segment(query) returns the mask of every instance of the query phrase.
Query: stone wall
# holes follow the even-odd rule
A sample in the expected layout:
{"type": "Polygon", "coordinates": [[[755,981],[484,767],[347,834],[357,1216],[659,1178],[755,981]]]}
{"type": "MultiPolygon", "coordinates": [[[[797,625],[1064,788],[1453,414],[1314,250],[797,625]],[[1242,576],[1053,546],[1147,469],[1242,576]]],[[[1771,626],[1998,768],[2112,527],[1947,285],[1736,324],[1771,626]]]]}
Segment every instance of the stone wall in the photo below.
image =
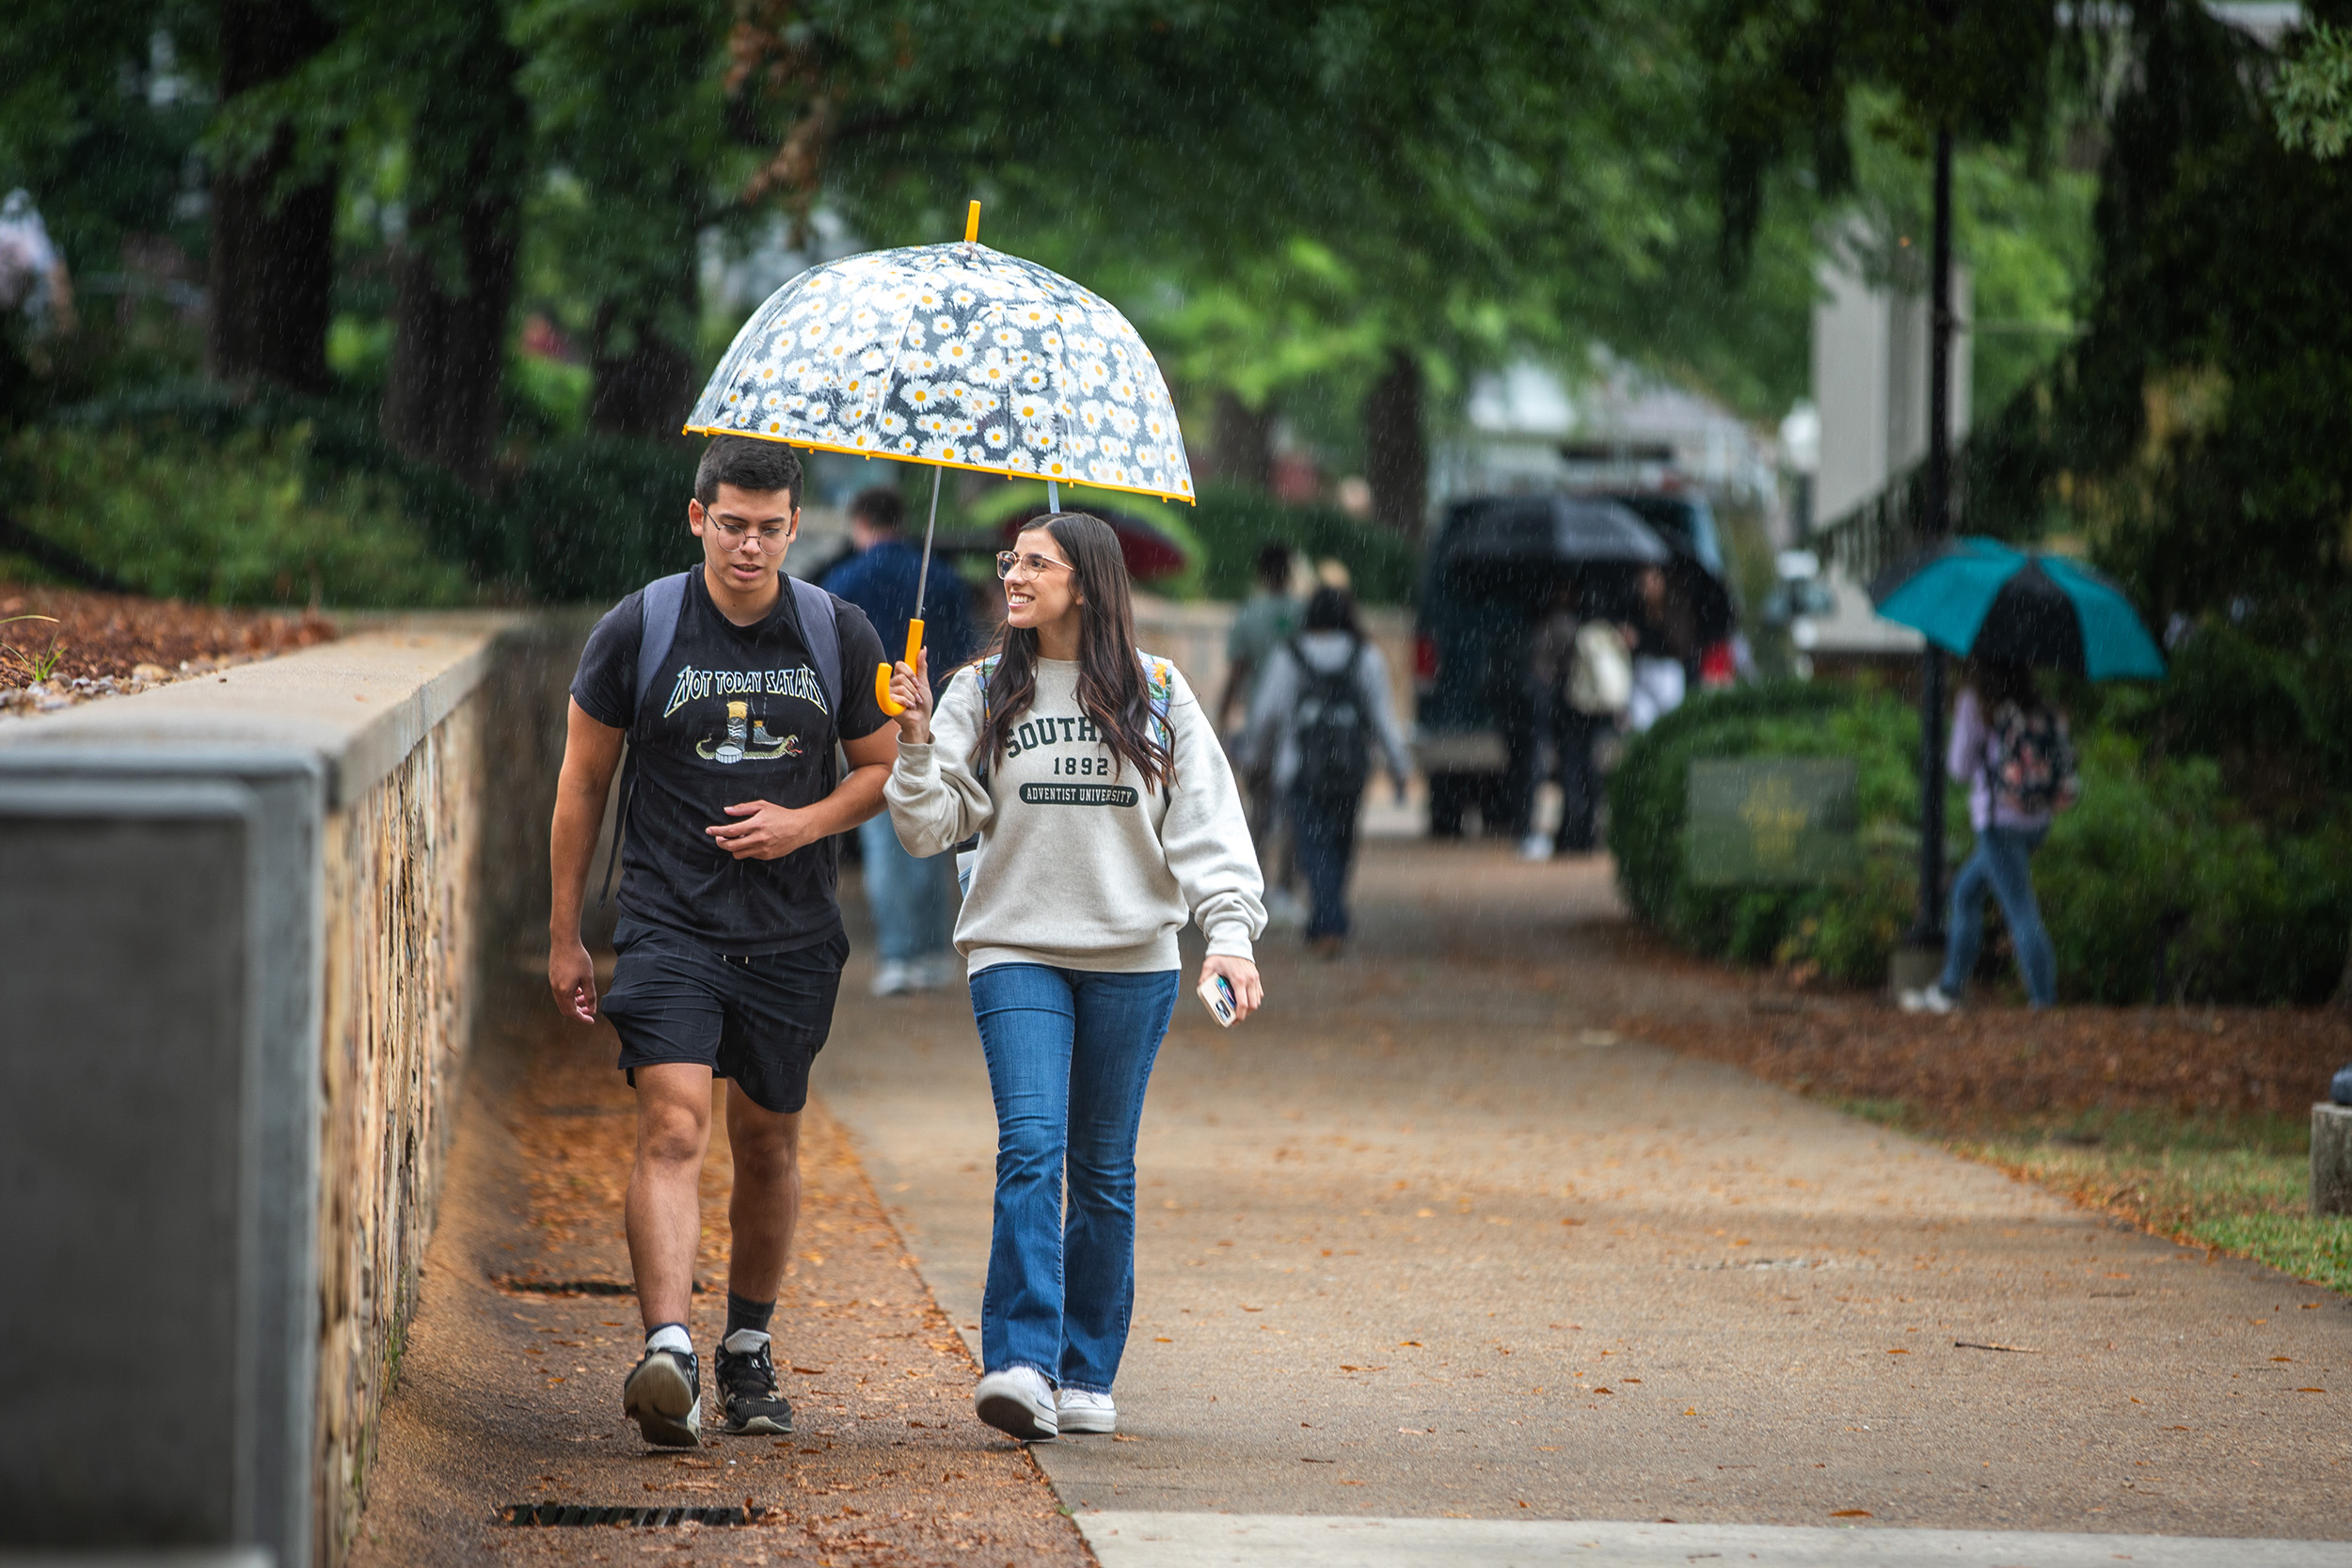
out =
{"type": "Polygon", "coordinates": [[[475,1013],[475,963],[481,862],[483,700],[479,689],[365,794],[330,816],[322,841],[324,942],[320,1139],[317,1561],[334,1562],[357,1527],[380,1403],[393,1377],[414,1302],[475,1013]]]}
{"type": "Polygon", "coordinates": [[[564,730],[564,690],[587,621],[562,617],[530,621],[451,618],[373,624],[335,645],[0,728],[0,951],[65,958],[0,967],[0,1187],[28,1199],[1,1207],[0,1338],[44,1346],[56,1376],[0,1380],[0,1546],[262,1546],[281,1564],[337,1565],[357,1526],[381,1401],[396,1375],[469,1047],[486,1010],[518,991],[518,951],[544,947],[547,825],[564,730]]]}

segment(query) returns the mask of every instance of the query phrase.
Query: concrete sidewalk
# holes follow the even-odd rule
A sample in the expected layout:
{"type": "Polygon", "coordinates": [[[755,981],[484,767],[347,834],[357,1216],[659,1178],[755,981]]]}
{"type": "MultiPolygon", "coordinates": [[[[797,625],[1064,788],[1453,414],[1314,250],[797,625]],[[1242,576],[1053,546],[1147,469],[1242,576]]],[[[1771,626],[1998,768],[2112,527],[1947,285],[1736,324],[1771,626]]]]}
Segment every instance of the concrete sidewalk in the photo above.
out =
{"type": "MultiPolygon", "coordinates": [[[[1138,1307],[1119,1395],[1125,1440],[1044,1444],[1037,1454],[1105,1564],[1390,1560],[1358,1540],[1331,1557],[1276,1532],[1239,1556],[1166,1515],[1417,1519],[1419,1560],[1665,1561],[1654,1551],[1498,1529],[1543,1520],[1808,1527],[1756,1561],[2055,1561],[2023,1536],[1986,1536],[1985,1557],[1916,1530],[2064,1532],[2102,1561],[2135,1551],[2121,1536],[2350,1539],[2352,1308],[2324,1291],[2121,1229],[2040,1191],[1711,1065],[1615,1038],[1606,1025],[1622,1011],[1719,1013],[1745,1005],[1740,986],[1640,958],[1599,863],[1527,865],[1484,847],[1374,842],[1359,879],[1359,942],[1341,963],[1310,964],[1288,938],[1268,942],[1269,1009],[1229,1035],[1186,1004],[1164,1052],[1144,1123],[1138,1307]]],[[[853,968],[818,1089],[849,1130],[940,1304],[974,1341],[990,1216],[993,1115],[964,996],[868,1001],[853,968]]],[[[2352,1548],[2282,1545],[2253,1561],[2352,1561],[2352,1548]]],[[[1661,1538],[1676,1561],[1724,1548],[1661,1538]]]]}

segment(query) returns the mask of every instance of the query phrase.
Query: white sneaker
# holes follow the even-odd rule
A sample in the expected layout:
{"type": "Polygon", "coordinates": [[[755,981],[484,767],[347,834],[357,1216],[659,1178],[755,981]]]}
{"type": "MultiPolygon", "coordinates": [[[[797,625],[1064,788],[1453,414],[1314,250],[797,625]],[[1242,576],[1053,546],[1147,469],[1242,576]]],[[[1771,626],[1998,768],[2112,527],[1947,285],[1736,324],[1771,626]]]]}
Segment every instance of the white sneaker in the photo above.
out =
{"type": "Polygon", "coordinates": [[[1553,858],[1554,846],[1550,836],[1539,833],[1531,833],[1521,840],[1518,847],[1518,854],[1523,861],[1534,862],[1547,861],[1553,858]]]}
{"type": "Polygon", "coordinates": [[[1057,1434],[1058,1419],[1055,1392],[1041,1373],[1029,1367],[1014,1367],[984,1375],[975,1389],[975,1411],[982,1421],[1021,1440],[1051,1439],[1057,1434]]]}
{"type": "Polygon", "coordinates": [[[1924,1012],[1944,1016],[1952,1012],[1958,1007],[1958,1000],[1942,991],[1939,986],[1931,985],[1921,990],[1902,991],[1898,999],[1902,1011],[1909,1013],[1924,1012]]]}
{"type": "Polygon", "coordinates": [[[1116,1432],[1116,1408],[1110,1394],[1064,1388],[1058,1395],[1058,1433],[1065,1435],[1111,1433],[1116,1432]]]}
{"type": "Polygon", "coordinates": [[[903,960],[884,960],[878,969],[870,986],[871,994],[881,998],[905,993],[917,988],[917,979],[912,967],[903,960]]]}

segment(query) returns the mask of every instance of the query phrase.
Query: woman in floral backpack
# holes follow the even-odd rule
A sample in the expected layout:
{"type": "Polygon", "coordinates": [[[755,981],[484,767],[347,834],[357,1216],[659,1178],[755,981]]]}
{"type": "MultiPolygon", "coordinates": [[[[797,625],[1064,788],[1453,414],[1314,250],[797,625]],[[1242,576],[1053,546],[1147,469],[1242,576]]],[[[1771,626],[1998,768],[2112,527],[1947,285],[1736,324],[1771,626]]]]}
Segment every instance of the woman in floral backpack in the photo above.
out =
{"type": "Polygon", "coordinates": [[[1975,663],[1956,704],[1947,761],[1950,778],[1968,784],[1976,846],[1954,880],[1947,917],[1947,960],[1939,981],[1923,990],[1904,993],[1905,1010],[1951,1011],[1976,965],[1981,942],[1983,901],[1989,890],[2002,910],[2032,1007],[2046,1007],[2056,1001],[2056,958],[2032,889],[2029,858],[2046,835],[2054,814],[2073,805],[2078,790],[2066,718],[2039,694],[2029,669],[2023,665],[1987,660],[1975,663]]]}

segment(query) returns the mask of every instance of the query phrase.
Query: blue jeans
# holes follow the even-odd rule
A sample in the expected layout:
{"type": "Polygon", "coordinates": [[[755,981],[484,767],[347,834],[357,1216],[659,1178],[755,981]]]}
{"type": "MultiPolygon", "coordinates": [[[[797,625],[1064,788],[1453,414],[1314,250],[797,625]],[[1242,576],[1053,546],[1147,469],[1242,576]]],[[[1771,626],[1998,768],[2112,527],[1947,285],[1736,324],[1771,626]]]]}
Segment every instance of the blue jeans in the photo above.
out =
{"type": "Polygon", "coordinates": [[[883,960],[906,962],[946,950],[953,930],[948,890],[951,856],[917,859],[901,847],[887,812],[858,826],[865,883],[875,924],[880,955],[883,960]]]}
{"type": "Polygon", "coordinates": [[[2032,1006],[2044,1007],[2055,1003],[2055,954],[2038,908],[2030,879],[2030,856],[2046,835],[2046,829],[2018,830],[1994,826],[1979,832],[1975,847],[1953,881],[1947,921],[1947,957],[1938,988],[1947,995],[1958,997],[1977,964],[1982,933],[1982,904],[1989,889],[2004,914],[2032,1006]]]}
{"type": "Polygon", "coordinates": [[[1311,910],[1305,935],[1311,941],[1327,936],[1343,938],[1349,934],[1351,924],[1345,895],[1353,860],[1360,798],[1322,801],[1294,789],[1289,805],[1297,865],[1309,890],[1311,910]]]}
{"type": "Polygon", "coordinates": [[[1179,972],[1106,974],[1019,963],[990,966],[970,976],[970,988],[1000,1126],[993,1235],[982,1312],[982,1362],[986,1372],[1029,1366],[1064,1388],[1108,1393],[1123,1353],[1133,1307],[1136,1184],[1135,1155],[1148,1077],[1168,1025],[1179,985],[1179,972]]]}

